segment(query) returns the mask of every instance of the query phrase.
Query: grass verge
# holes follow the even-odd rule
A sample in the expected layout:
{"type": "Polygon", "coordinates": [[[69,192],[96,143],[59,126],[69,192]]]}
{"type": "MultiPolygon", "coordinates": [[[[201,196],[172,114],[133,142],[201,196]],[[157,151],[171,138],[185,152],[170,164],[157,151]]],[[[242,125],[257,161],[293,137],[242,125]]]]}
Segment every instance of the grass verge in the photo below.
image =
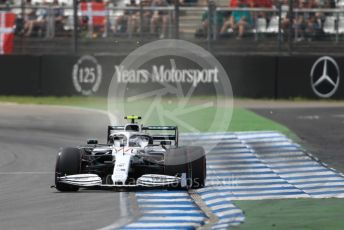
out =
{"type": "MultiPolygon", "coordinates": [[[[9,96],[0,96],[0,102],[7,103],[30,104],[55,105],[73,106],[106,110],[107,108],[107,99],[100,97],[43,97],[9,96]]],[[[225,130],[208,130],[210,131],[254,131],[269,130],[278,131],[288,135],[292,134],[286,127],[271,120],[258,115],[248,110],[241,108],[234,108],[233,111],[231,126],[225,130]]],[[[188,121],[196,123],[195,125],[202,131],[206,131],[208,127],[207,124],[208,116],[214,113],[214,110],[223,108],[217,108],[213,107],[208,109],[208,113],[204,113],[201,117],[198,113],[198,119],[195,119],[195,115],[191,113],[190,117],[183,117],[188,121]]],[[[135,105],[136,111],[129,111],[133,113],[140,114],[140,111],[145,111],[145,106],[143,103],[135,105]]],[[[153,125],[157,118],[153,116],[147,121],[153,125]]],[[[169,109],[173,109],[173,105],[165,105],[169,109]]]]}
{"type": "Polygon", "coordinates": [[[261,230],[287,230],[291,229],[306,230],[344,230],[344,220],[343,216],[344,210],[344,199],[328,198],[330,199],[290,199],[272,200],[250,201],[235,201],[234,203],[245,212],[246,219],[244,223],[236,227],[230,228],[236,230],[244,230],[248,229],[261,230]]]}

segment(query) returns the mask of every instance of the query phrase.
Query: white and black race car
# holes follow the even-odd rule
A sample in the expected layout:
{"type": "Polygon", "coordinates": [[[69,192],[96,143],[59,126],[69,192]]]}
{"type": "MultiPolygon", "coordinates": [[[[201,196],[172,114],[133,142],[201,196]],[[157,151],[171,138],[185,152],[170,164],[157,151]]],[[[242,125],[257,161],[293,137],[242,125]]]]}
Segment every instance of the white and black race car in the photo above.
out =
{"type": "Polygon", "coordinates": [[[78,191],[80,187],[92,188],[107,187],[157,187],[166,186],[188,188],[200,188],[205,185],[206,173],[206,161],[204,149],[201,147],[192,146],[178,147],[178,128],[175,126],[144,126],[134,121],[142,118],[136,116],[129,116],[124,118],[131,122],[123,126],[108,126],[107,144],[98,144],[98,140],[88,140],[87,145],[70,148],[64,148],[58,153],[55,170],[55,186],[58,191],[78,191]]]}

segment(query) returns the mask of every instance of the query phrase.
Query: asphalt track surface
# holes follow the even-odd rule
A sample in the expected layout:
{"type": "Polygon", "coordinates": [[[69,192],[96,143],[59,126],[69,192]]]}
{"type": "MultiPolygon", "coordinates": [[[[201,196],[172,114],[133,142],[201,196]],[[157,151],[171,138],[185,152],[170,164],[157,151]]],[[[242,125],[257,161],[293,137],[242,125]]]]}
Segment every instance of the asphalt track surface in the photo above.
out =
{"type": "MultiPolygon", "coordinates": [[[[103,141],[106,137],[105,127],[108,123],[107,116],[97,111],[48,106],[1,104],[0,110],[0,229],[98,229],[109,225],[113,228],[119,227],[137,218],[135,211],[128,204],[133,193],[104,191],[82,191],[78,193],[60,193],[48,187],[53,183],[53,175],[56,153],[61,146],[74,146],[85,142],[86,138],[93,137],[103,141]]],[[[339,170],[343,160],[341,153],[343,131],[344,109],[338,107],[334,108],[292,108],[287,109],[277,108],[262,109],[255,109],[256,112],[285,124],[303,139],[305,145],[312,147],[312,152],[319,156],[322,161],[334,166],[339,170]]],[[[226,154],[235,151],[239,158],[243,158],[249,166],[241,177],[246,177],[255,172],[251,170],[253,156],[249,155],[245,138],[237,140],[240,135],[248,136],[252,134],[238,134],[238,137],[229,137],[228,139],[233,149],[226,148],[226,154]],[[232,146],[233,142],[241,146],[232,146]]],[[[235,223],[238,214],[241,219],[240,210],[235,209],[218,212],[226,218],[231,212],[231,221],[235,223]]],[[[240,196],[251,196],[252,190],[262,190],[256,186],[249,189],[246,184],[242,189],[238,189],[240,196]]],[[[205,188],[203,196],[210,196],[214,199],[224,199],[212,188],[205,188]]],[[[266,146],[256,152],[267,166],[274,164],[275,160],[270,161],[265,157],[264,148],[272,147],[266,146]]],[[[222,163],[218,165],[218,156],[214,155],[209,163],[213,162],[215,168],[219,167],[232,177],[233,172],[229,169],[224,170],[222,163]]],[[[276,189],[268,188],[264,193],[274,191],[274,195],[281,195],[276,193],[276,189]]],[[[212,208],[222,208],[223,204],[214,203],[212,208]]],[[[232,155],[228,155],[228,161],[238,161],[232,155]]],[[[342,180],[336,185],[331,189],[338,189],[338,186],[342,187],[342,180]]],[[[144,216],[141,220],[147,223],[147,217],[151,222],[151,217],[144,216]]],[[[254,138],[271,134],[257,133],[254,138]]],[[[269,167],[262,174],[271,174],[269,167]]],[[[285,147],[289,152],[291,142],[285,147]]],[[[325,175],[333,173],[325,169],[325,175]]],[[[223,154],[221,148],[219,155],[222,159],[223,154]]],[[[221,191],[226,191],[229,189],[220,187],[221,191]]],[[[217,177],[221,175],[217,171],[214,175],[217,177]]],[[[232,209],[230,201],[227,208],[232,209]]],[[[326,193],[329,187],[326,183],[326,193]]],[[[278,145],[283,145],[283,141],[278,145]]],[[[234,134],[225,134],[230,136],[234,134]]],[[[311,188],[316,190],[320,188],[311,188]]]]}
{"type": "Polygon", "coordinates": [[[304,106],[306,107],[272,108],[257,108],[251,109],[256,113],[271,119],[285,125],[296,134],[301,139],[301,143],[310,151],[322,161],[344,173],[344,106],[340,105],[339,106],[329,107],[328,106],[314,107],[304,106]]]}
{"type": "Polygon", "coordinates": [[[106,134],[106,126],[108,122],[106,115],[95,111],[49,106],[1,104],[0,109],[0,229],[96,229],[114,224],[113,228],[124,224],[133,218],[128,203],[130,194],[125,192],[93,191],[86,190],[76,193],[60,193],[50,187],[54,182],[53,176],[56,154],[61,146],[74,146],[84,143],[87,138],[94,137],[104,141],[106,134]]]}

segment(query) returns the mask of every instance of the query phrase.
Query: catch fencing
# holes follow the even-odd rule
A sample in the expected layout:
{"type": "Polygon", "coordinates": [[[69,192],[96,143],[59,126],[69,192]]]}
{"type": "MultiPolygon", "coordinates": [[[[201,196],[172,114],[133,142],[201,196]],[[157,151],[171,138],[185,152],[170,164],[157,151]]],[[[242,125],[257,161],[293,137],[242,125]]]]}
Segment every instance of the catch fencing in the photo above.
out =
{"type": "Polygon", "coordinates": [[[74,1],[75,5],[56,5],[52,4],[38,5],[1,5],[0,9],[4,12],[12,12],[16,14],[14,54],[81,53],[98,53],[102,52],[113,53],[120,52],[123,46],[127,46],[126,53],[135,45],[163,38],[171,38],[188,40],[204,46],[215,53],[227,52],[264,53],[274,52],[291,54],[295,53],[328,52],[337,53],[344,50],[344,8],[340,5],[335,8],[297,8],[290,5],[283,5],[280,1],[270,8],[243,8],[223,6],[212,1],[207,5],[196,4],[190,5],[182,5],[178,3],[166,6],[155,7],[143,4],[131,6],[116,6],[109,4],[94,2],[90,3],[74,1]],[[225,27],[231,17],[239,12],[245,13],[250,19],[246,26],[243,36],[238,36],[238,25],[225,27]],[[121,43],[120,47],[115,45],[121,43]]]}

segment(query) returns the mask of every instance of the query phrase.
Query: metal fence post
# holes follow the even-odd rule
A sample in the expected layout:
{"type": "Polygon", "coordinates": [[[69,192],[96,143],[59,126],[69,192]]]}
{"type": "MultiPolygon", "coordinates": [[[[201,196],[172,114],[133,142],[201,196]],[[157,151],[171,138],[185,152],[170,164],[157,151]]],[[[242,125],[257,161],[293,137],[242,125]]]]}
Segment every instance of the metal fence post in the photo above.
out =
{"type": "Polygon", "coordinates": [[[140,24],[139,22],[140,30],[139,28],[140,32],[140,40],[144,39],[143,38],[144,26],[144,16],[143,5],[143,1],[140,1],[140,24]]]}
{"type": "Polygon", "coordinates": [[[46,29],[46,33],[45,37],[48,38],[54,38],[55,34],[55,16],[53,11],[54,9],[52,5],[50,5],[46,8],[47,10],[47,18],[46,29]]]}
{"type": "Polygon", "coordinates": [[[213,30],[213,40],[217,40],[217,33],[218,29],[216,28],[218,28],[217,21],[217,7],[215,2],[213,2],[212,10],[213,12],[213,25],[214,23],[213,30]]]}
{"type": "Polygon", "coordinates": [[[175,36],[174,33],[173,18],[174,20],[174,10],[168,10],[168,27],[166,32],[168,33],[166,34],[168,38],[171,38],[175,36]]]}
{"type": "MultiPolygon", "coordinates": [[[[22,27],[22,31],[24,34],[24,26],[26,21],[25,20],[25,0],[21,0],[21,12],[22,24],[23,22],[22,27]]],[[[21,46],[20,44],[21,48],[21,53],[24,53],[24,44],[23,46],[24,42],[25,36],[22,36],[20,40],[21,46]]]]}
{"type": "Polygon", "coordinates": [[[336,20],[335,24],[336,34],[336,43],[338,43],[339,39],[339,30],[338,32],[339,28],[339,13],[340,12],[336,11],[336,20]]]}
{"type": "Polygon", "coordinates": [[[104,30],[103,37],[107,38],[108,36],[108,35],[110,28],[110,12],[109,5],[106,5],[106,22],[104,26],[104,30]]]}
{"type": "Polygon", "coordinates": [[[88,18],[87,24],[88,30],[88,34],[87,36],[92,39],[93,38],[94,26],[93,17],[92,2],[87,2],[86,7],[87,5],[86,14],[88,18]]]}
{"type": "MultiPolygon", "coordinates": [[[[298,35],[299,30],[300,29],[296,27],[300,26],[296,24],[295,26],[296,26],[294,29],[294,41],[297,41],[298,36],[299,34],[298,35]]],[[[295,20],[298,20],[299,15],[298,12],[295,12],[295,20]]]]}
{"type": "Polygon", "coordinates": [[[52,17],[52,22],[51,20],[52,25],[51,23],[52,29],[51,34],[52,38],[55,38],[56,34],[56,24],[55,22],[56,18],[55,20],[54,7],[56,6],[54,6],[51,11],[52,17]]]}
{"type": "Polygon", "coordinates": [[[208,4],[208,25],[207,38],[208,42],[211,38],[212,26],[212,21],[213,23],[212,18],[213,18],[212,13],[212,1],[209,1],[208,4]]]}
{"type": "Polygon", "coordinates": [[[73,36],[73,43],[74,53],[77,53],[78,51],[78,0],[73,0],[73,21],[74,25],[73,36]]]}
{"type": "Polygon", "coordinates": [[[208,23],[207,40],[208,50],[211,51],[211,48],[212,42],[211,42],[213,34],[214,21],[214,1],[210,0],[209,0],[208,5],[208,23]]]}
{"type": "Polygon", "coordinates": [[[281,20],[282,12],[282,5],[280,1],[278,3],[278,52],[282,51],[281,50],[282,36],[282,18],[281,20]]]}
{"type": "MultiPolygon", "coordinates": [[[[132,27],[132,23],[129,23],[129,18],[127,21],[127,28],[126,28],[128,32],[128,39],[132,39],[133,32],[132,27]]],[[[130,17],[132,17],[132,11],[130,11],[129,16],[130,17]]]]}
{"type": "Polygon", "coordinates": [[[257,24],[258,18],[256,13],[253,17],[254,21],[254,29],[255,31],[254,36],[254,40],[257,42],[259,38],[258,37],[258,22],[257,24]]]}
{"type": "Polygon", "coordinates": [[[289,15],[288,19],[289,17],[288,33],[288,49],[290,55],[292,52],[292,40],[293,24],[293,0],[289,0],[289,15]]]}
{"type": "Polygon", "coordinates": [[[21,16],[23,23],[23,27],[24,29],[25,19],[25,0],[21,0],[21,16]]]}
{"type": "Polygon", "coordinates": [[[180,17],[179,17],[180,15],[179,0],[175,0],[175,29],[174,33],[175,31],[174,37],[175,39],[179,39],[179,23],[180,17]]]}

